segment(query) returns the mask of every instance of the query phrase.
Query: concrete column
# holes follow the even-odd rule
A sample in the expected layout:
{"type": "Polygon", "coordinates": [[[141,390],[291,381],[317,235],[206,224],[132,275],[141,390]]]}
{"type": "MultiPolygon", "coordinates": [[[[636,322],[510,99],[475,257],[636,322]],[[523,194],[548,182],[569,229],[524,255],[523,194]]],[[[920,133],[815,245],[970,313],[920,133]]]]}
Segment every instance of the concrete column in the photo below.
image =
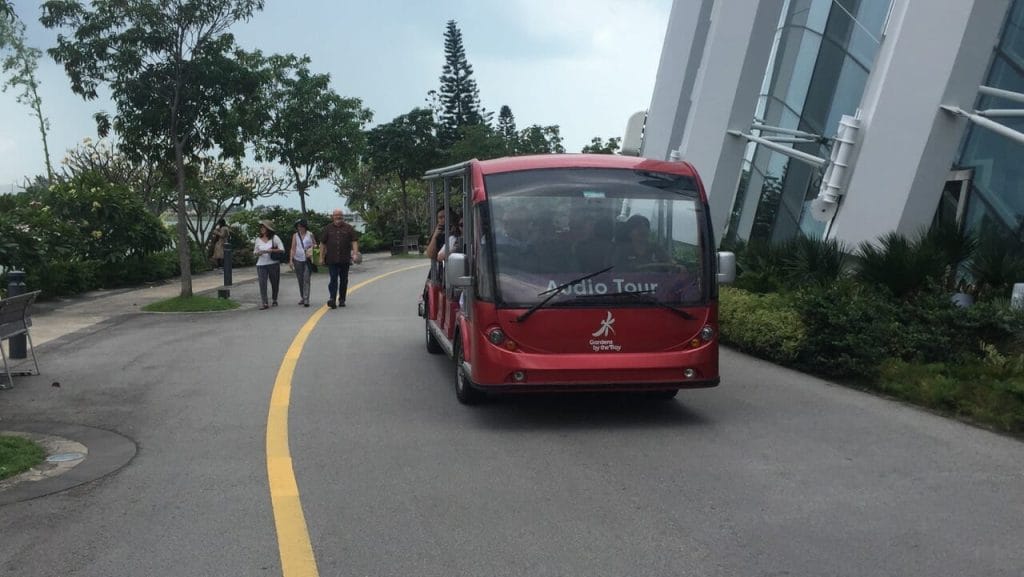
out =
{"type": "Polygon", "coordinates": [[[681,140],[690,106],[691,94],[703,54],[709,28],[709,19],[715,0],[674,0],[669,18],[653,95],[645,126],[641,156],[665,161],[681,140]]]}
{"type": "Polygon", "coordinates": [[[932,222],[940,195],[966,127],[966,122],[939,109],[942,104],[973,110],[978,88],[986,73],[1011,0],[894,0],[878,56],[861,102],[862,118],[861,139],[845,195],[829,235],[849,243],[872,241],[893,230],[912,236],[932,222]]]}
{"type": "Polygon", "coordinates": [[[728,135],[727,130],[748,131],[756,108],[757,98],[765,75],[773,41],[784,0],[759,0],[755,8],[750,1],[720,0],[714,3],[700,69],[695,82],[680,151],[683,159],[692,162],[699,172],[707,189],[717,243],[727,223],[739,180],[746,140],[728,135]]]}

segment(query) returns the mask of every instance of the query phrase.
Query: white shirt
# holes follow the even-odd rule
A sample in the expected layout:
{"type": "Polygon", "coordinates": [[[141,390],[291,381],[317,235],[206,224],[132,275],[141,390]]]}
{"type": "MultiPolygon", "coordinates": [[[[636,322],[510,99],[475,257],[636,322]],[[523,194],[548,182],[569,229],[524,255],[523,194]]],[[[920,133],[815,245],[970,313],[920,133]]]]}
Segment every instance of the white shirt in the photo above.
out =
{"type": "Polygon", "coordinates": [[[275,248],[283,250],[283,244],[279,237],[275,235],[269,240],[265,241],[258,237],[255,239],[254,246],[254,254],[258,255],[257,266],[263,266],[270,265],[275,263],[270,254],[259,254],[263,251],[266,251],[275,248]]]}
{"type": "MultiPolygon", "coordinates": [[[[311,232],[307,231],[304,238],[299,239],[299,243],[296,247],[292,259],[295,262],[306,262],[306,257],[305,250],[310,249],[314,246],[314,240],[311,232]]],[[[295,233],[296,238],[299,233],[295,233]]]]}
{"type": "Polygon", "coordinates": [[[440,257],[443,261],[452,252],[461,252],[459,246],[461,238],[455,235],[450,235],[447,242],[439,252],[440,257]]]}

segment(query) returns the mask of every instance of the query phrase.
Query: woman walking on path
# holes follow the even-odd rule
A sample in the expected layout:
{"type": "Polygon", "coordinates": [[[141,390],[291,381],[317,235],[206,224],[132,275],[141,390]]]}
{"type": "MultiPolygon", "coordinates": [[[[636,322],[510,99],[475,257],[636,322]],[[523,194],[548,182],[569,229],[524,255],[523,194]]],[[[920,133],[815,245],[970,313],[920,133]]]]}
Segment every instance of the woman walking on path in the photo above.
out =
{"type": "Polygon", "coordinates": [[[230,234],[230,230],[226,222],[222,217],[217,223],[211,234],[211,240],[213,243],[213,250],[212,257],[215,261],[216,265],[218,269],[223,267],[224,249],[225,244],[230,234]]]}
{"type": "Polygon", "coordinates": [[[299,305],[309,307],[311,274],[313,265],[312,260],[312,250],[316,242],[313,234],[309,231],[306,219],[300,219],[295,223],[296,231],[293,236],[291,245],[290,266],[294,269],[299,287],[300,295],[299,305]]]}
{"type": "Polygon", "coordinates": [[[282,241],[274,232],[274,224],[268,220],[261,220],[260,225],[260,233],[254,244],[254,253],[258,258],[256,265],[261,299],[261,311],[268,308],[267,282],[269,278],[272,291],[272,305],[277,306],[280,278],[280,262],[274,259],[273,254],[284,254],[285,250],[282,241]]]}

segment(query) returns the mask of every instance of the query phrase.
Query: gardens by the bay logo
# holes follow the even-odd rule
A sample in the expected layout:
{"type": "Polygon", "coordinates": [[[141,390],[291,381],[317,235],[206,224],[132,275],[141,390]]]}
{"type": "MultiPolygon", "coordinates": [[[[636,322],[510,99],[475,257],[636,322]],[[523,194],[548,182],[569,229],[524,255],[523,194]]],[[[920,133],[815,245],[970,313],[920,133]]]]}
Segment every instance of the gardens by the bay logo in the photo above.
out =
{"type": "Polygon", "coordinates": [[[616,333],[613,327],[615,321],[614,317],[610,311],[606,311],[606,318],[600,321],[599,328],[590,335],[593,337],[589,342],[594,352],[609,351],[613,351],[617,352],[621,350],[621,346],[617,345],[614,340],[608,337],[616,333]]]}

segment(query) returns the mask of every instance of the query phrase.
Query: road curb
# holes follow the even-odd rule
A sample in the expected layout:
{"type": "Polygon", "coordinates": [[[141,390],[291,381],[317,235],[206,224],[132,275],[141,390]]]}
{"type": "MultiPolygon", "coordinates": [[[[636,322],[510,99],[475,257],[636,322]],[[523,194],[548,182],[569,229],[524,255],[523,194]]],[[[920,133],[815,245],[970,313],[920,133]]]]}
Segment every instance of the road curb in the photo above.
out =
{"type": "Polygon", "coordinates": [[[2,428],[13,433],[31,433],[67,439],[79,443],[87,448],[87,455],[78,465],[64,470],[58,475],[44,478],[40,480],[26,480],[19,482],[0,492],[0,506],[37,498],[63,491],[98,479],[117,471],[130,462],[137,452],[136,444],[131,440],[119,434],[105,430],[86,426],[61,423],[31,422],[10,422],[4,421],[2,428]]]}

